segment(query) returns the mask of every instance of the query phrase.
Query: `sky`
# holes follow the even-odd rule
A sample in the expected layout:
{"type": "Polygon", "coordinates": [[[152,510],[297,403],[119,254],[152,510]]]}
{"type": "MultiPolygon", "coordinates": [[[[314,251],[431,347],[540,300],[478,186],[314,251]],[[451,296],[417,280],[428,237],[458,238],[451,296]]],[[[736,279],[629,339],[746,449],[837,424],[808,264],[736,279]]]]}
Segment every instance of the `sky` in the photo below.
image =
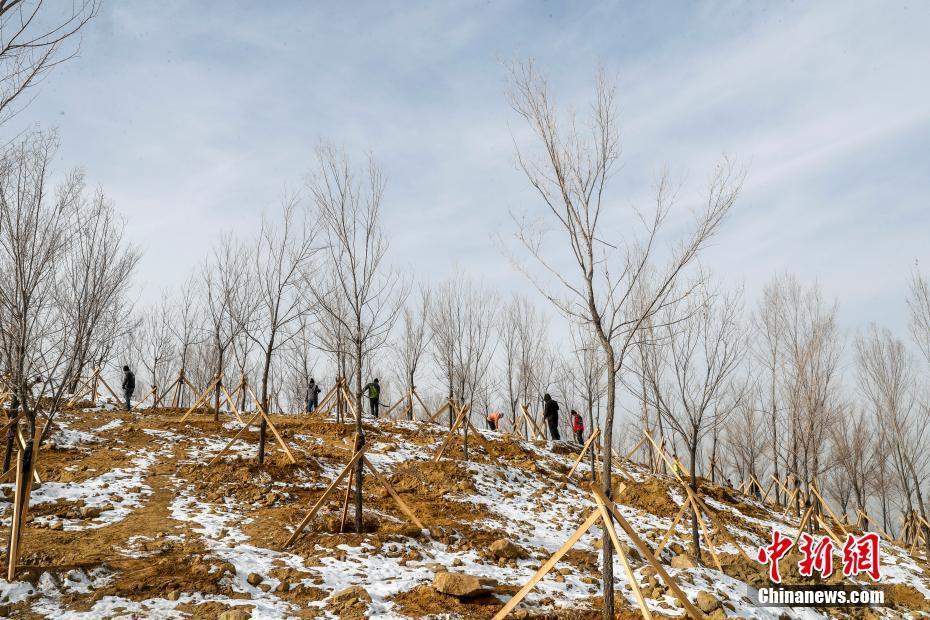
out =
{"type": "Polygon", "coordinates": [[[512,236],[511,210],[540,218],[545,211],[515,163],[514,147],[528,145],[527,130],[507,102],[507,62],[531,59],[548,75],[559,102],[586,111],[598,66],[616,80],[622,130],[623,163],[610,188],[610,209],[648,206],[656,176],[666,167],[682,185],[681,213],[694,206],[721,156],[728,156],[747,168],[746,182],[734,212],[701,262],[727,286],[744,285],[748,305],[775,274],[790,272],[806,283],[820,282],[828,298],[839,301],[841,324],[852,332],[875,321],[907,336],[906,284],[916,261],[930,274],[930,78],[930,2],[346,2],[105,2],[98,18],[85,29],[79,57],[56,69],[38,88],[34,102],[3,129],[6,133],[34,125],[59,129],[58,167],[83,167],[90,183],[102,187],[126,219],[129,238],[145,252],[138,272],[138,296],[143,303],[180,284],[205,259],[222,232],[253,235],[263,210],[275,210],[284,191],[302,191],[319,141],[341,144],[356,161],[372,153],[388,175],[384,211],[394,265],[433,283],[463,271],[503,293],[536,294],[527,281],[510,267],[493,238],[512,236]]]}

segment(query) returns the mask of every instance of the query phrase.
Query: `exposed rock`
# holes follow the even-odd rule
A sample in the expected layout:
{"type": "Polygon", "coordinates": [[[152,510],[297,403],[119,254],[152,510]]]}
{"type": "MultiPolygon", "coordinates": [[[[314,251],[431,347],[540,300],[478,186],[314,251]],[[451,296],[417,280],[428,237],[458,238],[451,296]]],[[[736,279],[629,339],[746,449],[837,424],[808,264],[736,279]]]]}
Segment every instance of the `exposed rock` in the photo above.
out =
{"type": "Polygon", "coordinates": [[[80,509],[80,514],[81,518],[86,519],[90,519],[94,518],[99,517],[102,511],[101,507],[95,507],[85,506],[80,509]]]}
{"type": "Polygon", "coordinates": [[[499,539],[490,545],[489,551],[495,558],[516,559],[521,559],[527,557],[527,553],[523,548],[508,540],[504,539],[499,539]]]}
{"type": "Polygon", "coordinates": [[[247,582],[254,587],[259,585],[263,580],[262,576],[256,573],[250,573],[247,577],[247,582]]]}
{"type": "Polygon", "coordinates": [[[697,567],[696,561],[691,556],[680,554],[673,557],[671,561],[671,567],[678,569],[688,569],[697,567]]]}
{"type": "Polygon", "coordinates": [[[484,588],[480,580],[474,576],[461,573],[440,572],[435,575],[433,582],[433,588],[442,593],[462,598],[470,597],[479,595],[483,592],[484,588]]]}
{"type": "Polygon", "coordinates": [[[221,613],[218,620],[249,620],[251,616],[250,612],[240,609],[231,609],[233,610],[228,610],[221,613]]]}
{"type": "Polygon", "coordinates": [[[704,613],[708,614],[720,608],[721,604],[719,600],[711,594],[705,591],[700,591],[697,596],[696,602],[699,609],[704,613]]]}
{"type": "Polygon", "coordinates": [[[367,591],[363,588],[359,586],[353,586],[335,593],[330,597],[333,604],[338,606],[345,605],[350,605],[358,601],[362,601],[366,603],[370,603],[372,599],[367,591]]]}

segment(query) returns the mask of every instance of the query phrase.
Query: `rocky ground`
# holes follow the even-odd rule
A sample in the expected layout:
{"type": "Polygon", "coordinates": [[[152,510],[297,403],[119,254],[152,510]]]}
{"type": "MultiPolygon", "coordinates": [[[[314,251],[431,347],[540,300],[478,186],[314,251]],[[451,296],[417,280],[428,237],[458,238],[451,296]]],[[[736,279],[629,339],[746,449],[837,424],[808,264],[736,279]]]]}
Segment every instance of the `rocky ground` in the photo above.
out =
{"type": "MultiPolygon", "coordinates": [[[[595,506],[584,479],[591,475],[585,464],[571,482],[565,477],[578,448],[571,443],[533,443],[482,430],[487,446],[471,445],[469,462],[464,461],[461,440],[452,443],[441,463],[431,462],[444,438],[443,427],[421,423],[381,421],[366,424],[369,460],[393,485],[426,528],[413,527],[374,476],[365,476],[365,531],[339,533],[344,483],[292,547],[283,548],[301,518],[350,459],[354,428],[312,416],[274,416],[298,463],[291,466],[269,436],[269,457],[264,468],[256,465],[257,432],[247,431],[224,460],[207,465],[242,425],[229,413],[218,421],[204,411],[179,424],[183,410],[161,409],[129,414],[98,405],[62,413],[51,443],[41,451],[38,470],[43,482],[34,491],[24,536],[18,582],[0,581],[0,615],[28,618],[363,618],[490,618],[573,532],[595,506]]],[[[705,565],[687,554],[688,531],[680,525],[661,558],[687,595],[712,617],[748,618],[908,617],[927,614],[930,585],[926,562],[913,560],[900,548],[883,542],[883,580],[892,606],[871,610],[759,608],[751,605],[752,588],[768,583],[765,568],[738,555],[737,544],[752,557],[774,528],[797,533],[797,522],[729,489],[710,486],[704,499],[727,533],[717,531],[722,571],[704,554],[705,565]]],[[[599,528],[595,525],[519,606],[514,618],[597,618],[600,604],[599,528]]],[[[633,466],[620,478],[626,487],[616,500],[623,514],[644,539],[658,543],[685,499],[674,481],[633,466]]],[[[632,553],[634,572],[656,617],[680,617],[684,610],[637,553],[632,553]]],[[[618,565],[616,587],[624,618],[640,618],[633,592],[618,565]]],[[[9,528],[12,484],[4,484],[0,516],[9,528]]],[[[801,583],[792,560],[781,563],[788,582],[801,583]]]]}

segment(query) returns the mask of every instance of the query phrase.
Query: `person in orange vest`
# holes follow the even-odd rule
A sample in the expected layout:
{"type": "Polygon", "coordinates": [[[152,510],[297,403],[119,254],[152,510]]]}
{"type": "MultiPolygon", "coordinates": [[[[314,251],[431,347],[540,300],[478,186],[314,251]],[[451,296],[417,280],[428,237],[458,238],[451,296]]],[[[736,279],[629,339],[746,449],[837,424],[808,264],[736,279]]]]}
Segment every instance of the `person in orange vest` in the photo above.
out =
{"type": "Polygon", "coordinates": [[[500,421],[503,416],[502,412],[489,412],[486,419],[488,428],[490,430],[495,431],[499,430],[499,425],[500,421]]]}
{"type": "Polygon", "coordinates": [[[576,442],[583,445],[584,443],[584,423],[582,418],[578,412],[573,409],[570,412],[572,428],[576,442]]]}

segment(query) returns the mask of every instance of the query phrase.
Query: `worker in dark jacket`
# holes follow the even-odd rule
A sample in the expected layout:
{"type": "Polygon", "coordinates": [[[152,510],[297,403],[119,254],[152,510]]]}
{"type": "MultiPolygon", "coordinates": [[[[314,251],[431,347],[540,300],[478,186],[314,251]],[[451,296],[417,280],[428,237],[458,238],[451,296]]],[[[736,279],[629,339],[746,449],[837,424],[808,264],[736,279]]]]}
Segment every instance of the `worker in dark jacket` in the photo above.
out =
{"type": "Polygon", "coordinates": [[[306,409],[307,413],[311,413],[315,410],[319,403],[318,402],[319,394],[321,391],[315,382],[313,378],[310,378],[308,383],[307,400],[307,405],[306,409]]]}
{"type": "Polygon", "coordinates": [[[123,374],[122,387],[125,399],[125,408],[127,412],[131,409],[131,403],[130,403],[135,387],[135,377],[128,365],[124,365],[123,370],[123,374]]]}
{"type": "Polygon", "coordinates": [[[380,388],[379,379],[375,378],[372,382],[368,383],[363,389],[363,393],[365,393],[369,399],[371,415],[375,418],[378,418],[379,408],[380,388]]]}
{"type": "Polygon", "coordinates": [[[550,437],[551,439],[556,441],[560,440],[560,437],[558,429],[558,416],[559,406],[557,402],[552,399],[550,395],[546,393],[543,398],[544,409],[543,416],[548,425],[550,437]]]}

